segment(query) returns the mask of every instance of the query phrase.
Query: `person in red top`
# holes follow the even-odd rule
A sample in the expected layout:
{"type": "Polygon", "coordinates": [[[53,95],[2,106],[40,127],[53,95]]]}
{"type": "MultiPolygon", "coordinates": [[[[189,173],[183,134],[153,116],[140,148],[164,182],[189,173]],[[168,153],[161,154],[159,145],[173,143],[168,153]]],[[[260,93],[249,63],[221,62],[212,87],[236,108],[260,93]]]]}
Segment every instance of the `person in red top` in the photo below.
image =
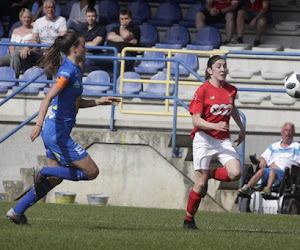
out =
{"type": "Polygon", "coordinates": [[[272,15],[270,7],[270,0],[247,0],[245,6],[238,11],[237,16],[237,25],[236,23],[238,38],[235,40],[239,43],[243,43],[244,27],[245,20],[247,22],[250,28],[252,28],[256,27],[256,36],[254,42],[254,46],[258,46],[261,42],[261,38],[265,30],[267,24],[272,22],[272,15]]]}
{"type": "Polygon", "coordinates": [[[229,124],[231,115],[240,129],[238,137],[235,141],[238,145],[245,139],[245,129],[242,123],[236,107],[234,103],[237,91],[235,87],[225,82],[227,71],[227,65],[223,56],[215,55],[208,60],[205,77],[206,82],[197,89],[190,104],[189,110],[192,116],[192,121],[194,128],[191,133],[193,141],[193,160],[195,172],[195,180],[194,185],[189,195],[187,207],[186,217],[183,224],[183,229],[192,229],[197,230],[198,228],[195,223],[194,218],[199,206],[201,200],[206,194],[208,179],[213,178],[220,181],[229,181],[238,180],[241,176],[241,165],[239,156],[230,139],[229,124]],[[215,170],[210,170],[209,166],[213,156],[217,156],[220,163],[224,166],[215,170]]]}
{"type": "Polygon", "coordinates": [[[235,14],[238,8],[240,0],[206,0],[206,6],[204,10],[196,13],[195,18],[195,22],[197,31],[206,25],[212,25],[216,23],[226,23],[226,40],[224,44],[231,42],[232,37],[234,33],[235,25],[235,14]]]}

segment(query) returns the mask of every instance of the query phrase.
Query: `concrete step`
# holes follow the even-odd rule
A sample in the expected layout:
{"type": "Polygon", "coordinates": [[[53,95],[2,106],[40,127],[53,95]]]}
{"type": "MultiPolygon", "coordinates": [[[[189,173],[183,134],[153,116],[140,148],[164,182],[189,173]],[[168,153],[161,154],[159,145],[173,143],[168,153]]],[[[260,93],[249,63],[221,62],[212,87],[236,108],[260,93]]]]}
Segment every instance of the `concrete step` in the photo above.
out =
{"type": "Polygon", "coordinates": [[[3,184],[6,196],[5,198],[6,198],[5,200],[9,201],[13,201],[22,194],[24,189],[24,185],[23,181],[3,181],[3,184]]]}

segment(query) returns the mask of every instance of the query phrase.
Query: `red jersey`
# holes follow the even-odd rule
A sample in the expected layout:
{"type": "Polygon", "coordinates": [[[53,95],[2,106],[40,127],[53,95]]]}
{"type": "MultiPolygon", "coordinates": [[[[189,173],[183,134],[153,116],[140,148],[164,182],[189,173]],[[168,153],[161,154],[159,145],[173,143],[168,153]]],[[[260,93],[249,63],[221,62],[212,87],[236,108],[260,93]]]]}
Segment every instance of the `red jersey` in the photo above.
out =
{"type": "MultiPolygon", "coordinates": [[[[221,121],[225,121],[229,125],[230,116],[234,103],[235,97],[237,92],[237,88],[225,82],[222,88],[217,88],[215,87],[207,81],[198,88],[194,95],[189,107],[189,111],[191,115],[201,113],[201,117],[208,122],[217,123],[221,121]]],[[[223,140],[230,137],[229,131],[203,130],[195,126],[191,133],[192,140],[194,138],[196,131],[202,131],[211,136],[217,139],[223,140]]]]}
{"type": "MultiPolygon", "coordinates": [[[[249,10],[254,11],[260,11],[262,8],[263,2],[270,2],[270,0],[247,0],[247,6],[249,10]]],[[[270,9],[270,4],[269,6],[269,11],[270,9]]]]}
{"type": "Polygon", "coordinates": [[[213,4],[216,9],[223,9],[228,7],[232,5],[232,3],[237,2],[235,3],[239,3],[239,0],[214,0],[214,3],[213,4]]]}

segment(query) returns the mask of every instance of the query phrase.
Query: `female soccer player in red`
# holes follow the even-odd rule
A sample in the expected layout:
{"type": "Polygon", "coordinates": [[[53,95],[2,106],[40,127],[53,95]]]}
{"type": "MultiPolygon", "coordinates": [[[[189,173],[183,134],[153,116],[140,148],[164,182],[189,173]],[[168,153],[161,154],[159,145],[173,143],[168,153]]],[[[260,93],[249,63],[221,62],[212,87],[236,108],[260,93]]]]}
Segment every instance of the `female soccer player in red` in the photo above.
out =
{"type": "Polygon", "coordinates": [[[245,134],[245,130],[237,110],[234,104],[235,97],[237,92],[236,88],[225,81],[227,73],[227,65],[225,59],[219,55],[215,55],[208,60],[205,77],[206,82],[197,89],[190,104],[189,110],[192,116],[192,121],[194,128],[191,134],[193,141],[193,158],[195,173],[195,184],[190,192],[187,207],[186,217],[183,224],[183,229],[192,229],[197,230],[198,228],[195,223],[194,218],[199,206],[201,199],[206,194],[208,179],[213,178],[220,181],[231,181],[239,179],[241,175],[241,165],[239,156],[232,144],[229,131],[229,122],[231,115],[240,129],[238,137],[235,141],[238,145],[244,140],[245,134]],[[212,171],[209,167],[211,160],[213,156],[217,156],[223,167],[212,171]]]}

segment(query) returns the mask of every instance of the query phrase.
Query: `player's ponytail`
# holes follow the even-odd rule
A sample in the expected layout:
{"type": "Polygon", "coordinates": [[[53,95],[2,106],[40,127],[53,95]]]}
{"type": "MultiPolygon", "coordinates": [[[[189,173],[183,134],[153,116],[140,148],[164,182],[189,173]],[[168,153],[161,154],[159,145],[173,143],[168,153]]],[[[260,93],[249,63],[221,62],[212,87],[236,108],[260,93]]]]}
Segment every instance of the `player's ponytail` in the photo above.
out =
{"type": "Polygon", "coordinates": [[[51,77],[55,76],[62,62],[62,54],[66,55],[66,56],[70,55],[71,50],[70,50],[72,46],[77,46],[79,43],[79,36],[77,33],[73,32],[67,32],[66,34],[62,36],[58,36],[55,40],[53,44],[45,53],[45,54],[40,61],[38,65],[39,67],[43,67],[47,76],[51,77]]]}

